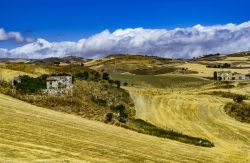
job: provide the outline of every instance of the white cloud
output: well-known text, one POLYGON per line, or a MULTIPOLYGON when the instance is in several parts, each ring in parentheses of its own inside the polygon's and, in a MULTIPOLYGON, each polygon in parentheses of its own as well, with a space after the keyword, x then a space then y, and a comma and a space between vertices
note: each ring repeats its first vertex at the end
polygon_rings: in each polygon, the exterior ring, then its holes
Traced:
MULTIPOLYGON (((75 55, 87 58, 93 58, 102 57, 109 54, 118 53, 147 54, 165 57, 186 58, 190 58, 205 54, 216 53, 228 53, 240 51, 250 50, 250 21, 238 25, 232 24, 209 26, 195 25, 197 26, 186 28, 177 28, 172 30, 160 29, 148 29, 138 28, 118 29, 112 33, 108 30, 105 30, 88 38, 79 40, 78 42, 49 42, 43 39, 37 39, 37 41, 25 45, 8 51, 9 56, 16 57, 34 58, 57 57, 69 55, 75 55)), ((0 39, 6 37, 1 30, 0 31, 0 39)), ((17 35, 14 39, 18 40, 17 35)))
POLYGON ((29 38, 24 38, 21 34, 20 32, 16 32, 10 31, 12 32, 7 32, 2 28, 0 28, 0 41, 13 40, 19 43, 20 43, 24 42, 29 43, 33 41, 33 39, 29 38))

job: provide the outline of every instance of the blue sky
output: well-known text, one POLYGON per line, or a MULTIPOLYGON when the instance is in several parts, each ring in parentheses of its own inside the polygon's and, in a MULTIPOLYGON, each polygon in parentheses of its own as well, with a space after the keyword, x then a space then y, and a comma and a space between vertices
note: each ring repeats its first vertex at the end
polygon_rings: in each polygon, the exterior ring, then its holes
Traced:
MULTIPOLYGON (((145 29, 173 29, 179 27, 185 28, 200 24, 204 26, 208 26, 232 23, 239 24, 250 20, 249 8, 250 4, 250 0, 0 0, 0 28, 2 28, 7 32, 12 31, 16 31, 21 33, 23 37, 29 37, 34 39, 38 38, 42 38, 48 41, 77 41, 80 39, 88 37, 101 32, 106 29, 112 32, 118 29, 136 28, 141 27, 145 29)), ((0 41, 0 48, 13 48, 24 44, 9 40, 0 41)))
POLYGON ((250 20, 249 8, 250 4, 250 0, 0 0, 0 27, 2 27, 8 31, 19 31, 26 35, 33 37, 42 37, 48 39, 49 41, 68 40, 77 40, 83 37, 89 36, 95 33, 100 32, 105 29, 108 29, 112 31, 119 28, 134 28, 138 27, 149 28, 169 28, 193 26, 197 24, 208 25, 232 23, 239 23, 250 20))

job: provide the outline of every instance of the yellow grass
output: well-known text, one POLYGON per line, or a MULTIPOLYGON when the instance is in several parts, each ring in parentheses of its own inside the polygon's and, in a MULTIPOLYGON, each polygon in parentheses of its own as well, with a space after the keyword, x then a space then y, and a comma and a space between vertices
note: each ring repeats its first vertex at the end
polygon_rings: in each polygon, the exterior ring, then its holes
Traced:
MULTIPOLYGON (((199 64, 195 63, 185 63, 187 64, 183 64, 176 67, 187 68, 190 70, 200 72, 197 74, 193 74, 193 75, 205 77, 213 77, 214 70, 215 71, 221 71, 223 70, 220 68, 208 68, 204 65, 199 64)), ((250 73, 250 70, 248 69, 223 69, 225 71, 237 72, 240 73, 245 74, 250 73)))
POLYGON ((224 60, 229 61, 248 61, 249 59, 249 57, 228 57, 224 60))
MULTIPOLYGON (((169 92, 152 89, 147 90, 135 88, 128 88, 135 103, 136 113, 136 118, 141 118, 161 127, 170 129, 190 135, 207 139, 215 143, 215 148, 211 150, 218 153, 218 157, 223 158, 227 152, 227 158, 223 161, 234 162, 250 162, 250 124, 242 123, 235 120, 227 115, 223 109, 226 102, 231 100, 207 95, 200 95, 198 90, 191 91, 183 91, 169 92)), ((191 152, 192 148, 190 148, 191 152)))
POLYGON ((214 141, 216 147, 212 148, 199 147, 174 141, 141 134, 121 128, 94 121, 87 120, 73 115, 70 115, 34 106, 10 97, 0 94, 0 162, 18 162, 22 161, 33 162, 81 162, 85 161, 94 162, 249 162, 250 158, 250 131, 250 125, 238 122, 227 116, 222 110, 223 99, 208 99, 205 97, 200 97, 200 102, 192 95, 180 96, 179 98, 180 93, 172 94, 168 96, 169 92, 164 92, 163 96, 159 95, 150 96, 150 91, 145 92, 137 90, 131 90, 132 96, 136 103, 137 116, 144 119, 149 120, 160 126, 165 127, 172 128, 187 134, 208 138, 214 141))
POLYGON ((16 77, 20 75, 27 75, 35 77, 38 75, 23 72, 21 71, 10 70, 8 69, 0 68, 0 79, 4 79, 6 81, 10 81, 14 79, 14 77, 16 77))

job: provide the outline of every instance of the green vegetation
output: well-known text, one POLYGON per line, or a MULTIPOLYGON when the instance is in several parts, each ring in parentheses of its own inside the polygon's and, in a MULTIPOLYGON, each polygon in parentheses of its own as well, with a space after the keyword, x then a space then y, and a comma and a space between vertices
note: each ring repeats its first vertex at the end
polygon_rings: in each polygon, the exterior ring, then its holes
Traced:
POLYGON ((233 103, 228 103, 225 107, 224 109, 227 114, 232 117, 239 121, 243 122, 250 123, 250 104, 243 102, 235 102, 233 103))
POLYGON ((119 80, 124 83, 128 83, 132 84, 136 86, 142 86, 160 88, 173 88, 194 87, 201 86, 206 84, 211 83, 211 81, 186 75, 174 75, 176 74, 158 76, 150 75, 140 75, 122 74, 111 74, 111 78, 117 80, 119 80))
POLYGON ((130 121, 131 124, 134 128, 136 130, 139 132, 147 134, 156 136, 158 137, 167 138, 185 143, 192 144, 199 146, 208 147, 214 147, 214 144, 211 142, 205 139, 190 136, 180 133, 176 132, 172 130, 167 130, 157 127, 150 123, 140 119, 135 119, 130 121))
POLYGON ((111 109, 117 113, 118 113, 118 120, 123 123, 126 123, 128 119, 129 115, 127 112, 127 110, 125 106, 126 105, 121 104, 116 106, 111 107, 111 109))
POLYGON ((227 56, 234 57, 241 57, 250 56, 250 51, 245 51, 243 52, 239 52, 231 54, 230 54, 227 56))
POLYGON ((215 85, 216 86, 211 89, 230 89, 236 87, 232 84, 234 83, 230 81, 219 81, 221 82, 216 82, 215 85))
POLYGON ((247 96, 240 95, 236 95, 235 97, 234 95, 233 101, 237 103, 242 103, 244 99, 245 101, 246 97, 247 96))
POLYGON ((106 114, 105 117, 105 122, 111 122, 113 118, 113 114, 114 113, 110 112, 106 114))
POLYGON ((109 80, 110 78, 108 73, 106 72, 104 72, 103 75, 103 79, 105 80, 109 80))
POLYGON ((47 77, 43 76, 36 78, 30 77, 26 75, 22 76, 19 76, 19 81, 14 81, 14 84, 17 90, 23 93, 33 93, 40 92, 41 90, 46 88, 46 78, 47 77))
POLYGON ((129 71, 130 73, 138 75, 156 75, 170 73, 176 72, 178 69, 179 68, 171 67, 151 67, 153 68, 136 69, 129 71))
POLYGON ((230 98, 234 100, 240 100, 240 99, 244 100, 248 99, 247 96, 234 93, 230 92, 222 91, 214 91, 207 94, 214 95, 226 98, 230 98))

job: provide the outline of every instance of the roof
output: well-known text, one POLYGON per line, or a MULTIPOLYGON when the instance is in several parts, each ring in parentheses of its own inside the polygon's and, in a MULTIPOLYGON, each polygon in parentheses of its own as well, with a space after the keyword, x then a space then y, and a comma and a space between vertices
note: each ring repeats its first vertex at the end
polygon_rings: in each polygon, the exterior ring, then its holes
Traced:
POLYGON ((49 81, 55 81, 64 79, 65 80, 69 80, 67 79, 72 78, 72 76, 49 76, 49 78, 48 76, 46 80, 49 81))
POLYGON ((218 73, 233 73, 230 71, 215 71, 218 73))

